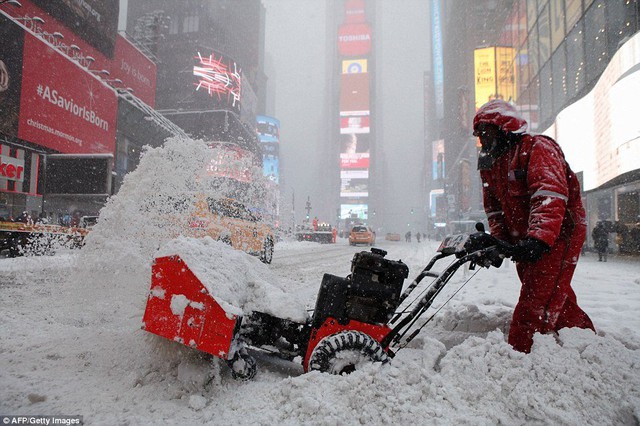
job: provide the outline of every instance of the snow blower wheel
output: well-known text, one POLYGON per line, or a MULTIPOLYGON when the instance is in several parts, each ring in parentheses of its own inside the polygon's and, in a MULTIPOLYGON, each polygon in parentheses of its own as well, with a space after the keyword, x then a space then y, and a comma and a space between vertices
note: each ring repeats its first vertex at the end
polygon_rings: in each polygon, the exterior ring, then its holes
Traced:
POLYGON ((344 331, 325 338, 317 345, 312 354, 309 361, 309 369, 337 375, 349 374, 364 364, 374 362, 378 362, 385 363, 389 361, 389 357, 378 342, 367 334, 356 331, 344 331))
POLYGON ((231 359, 227 360, 227 363, 231 370, 232 377, 237 380, 249 381, 255 376, 257 370, 256 361, 252 356, 248 354, 246 348, 239 349, 231 359))

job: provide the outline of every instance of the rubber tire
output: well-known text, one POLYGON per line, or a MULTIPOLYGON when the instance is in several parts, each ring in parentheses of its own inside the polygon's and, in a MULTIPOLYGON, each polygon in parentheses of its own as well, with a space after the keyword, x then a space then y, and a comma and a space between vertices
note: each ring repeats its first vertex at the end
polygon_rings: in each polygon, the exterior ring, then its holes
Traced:
POLYGON ((273 259, 274 245, 273 241, 271 237, 267 237, 264 242, 263 245, 263 249, 260 254, 260 258, 259 256, 260 261, 266 264, 271 264, 273 259))
POLYGON ((227 360, 227 363, 231 370, 232 377, 237 380, 247 381, 252 379, 256 375, 257 369, 256 360, 249 354, 245 348, 242 348, 235 353, 232 359, 227 360))
POLYGON ((357 331, 343 331, 322 339, 314 349, 309 360, 309 370, 315 370, 337 375, 348 374, 357 369, 357 365, 362 361, 386 363, 389 361, 389 357, 380 344, 370 336, 364 333, 357 331))

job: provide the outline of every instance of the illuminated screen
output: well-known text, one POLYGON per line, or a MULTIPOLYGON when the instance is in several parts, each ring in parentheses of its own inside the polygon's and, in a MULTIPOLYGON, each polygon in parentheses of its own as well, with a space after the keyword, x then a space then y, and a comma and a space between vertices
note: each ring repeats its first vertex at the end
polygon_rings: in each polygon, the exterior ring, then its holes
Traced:
POLYGON ((279 183, 279 158, 275 156, 268 155, 263 157, 263 172, 264 176, 268 177, 269 179, 277 184, 279 183))
POLYGON ((368 197, 368 179, 364 178, 356 179, 347 179, 341 178, 341 187, 340 196, 342 197, 357 198, 368 197))
POLYGON ((343 219, 355 218, 364 220, 368 219, 368 204, 341 204, 341 214, 340 218, 343 219))
POLYGON ((240 114, 240 106, 242 86, 241 70, 239 66, 235 61, 216 52, 213 52, 209 54, 198 52, 194 59, 193 73, 195 80, 196 92, 203 93, 214 99, 216 104, 220 104, 233 109, 238 114, 240 114))
POLYGON ((369 134, 357 134, 353 133, 351 134, 345 134, 341 135, 341 153, 348 154, 365 153, 369 153, 369 134))

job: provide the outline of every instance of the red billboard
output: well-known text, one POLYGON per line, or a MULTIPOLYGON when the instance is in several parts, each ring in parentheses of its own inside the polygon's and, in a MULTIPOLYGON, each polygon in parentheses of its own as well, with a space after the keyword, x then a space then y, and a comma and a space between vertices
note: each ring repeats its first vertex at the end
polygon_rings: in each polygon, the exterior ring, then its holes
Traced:
POLYGON ((369 83, 369 73, 351 73, 341 75, 341 84, 339 106, 341 116, 356 115, 368 115, 370 108, 369 83))
POLYGON ((18 134, 19 138, 65 153, 113 153, 115 149, 117 109, 117 100, 115 92, 94 76, 31 34, 25 33, 24 51, 18 134))
POLYGON ((134 95, 151 107, 155 106, 156 77, 157 71, 156 64, 148 58, 126 39, 122 36, 118 35, 116 40, 114 58, 112 65, 109 69, 111 73, 109 79, 120 79, 123 84, 117 84, 113 83, 115 87, 132 88, 134 95))
POLYGON ((343 56, 355 56, 366 55, 370 52, 372 43, 372 35, 370 26, 365 23, 350 23, 346 24, 342 24, 339 28, 338 35, 338 46, 339 54, 343 56))
POLYGON ((365 22, 365 4, 364 0, 347 0, 344 7, 345 9, 345 16, 344 23, 361 23, 365 22))

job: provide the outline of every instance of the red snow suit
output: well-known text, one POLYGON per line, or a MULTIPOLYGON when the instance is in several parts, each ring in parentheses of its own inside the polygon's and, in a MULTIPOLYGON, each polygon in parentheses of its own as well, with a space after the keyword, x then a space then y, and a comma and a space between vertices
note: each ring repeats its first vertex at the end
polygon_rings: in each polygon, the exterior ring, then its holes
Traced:
POLYGON ((552 249, 535 263, 517 262, 516 267, 522 286, 518 303, 515 308, 509 333, 508 341, 516 350, 527 353, 531 351, 532 339, 534 332, 545 333, 567 327, 589 328, 595 331, 593 324, 587 314, 578 306, 575 294, 570 284, 586 235, 585 213, 581 199, 579 182, 565 161, 563 152, 553 139, 540 135, 531 135, 524 133, 527 124, 507 102, 496 100, 488 103, 479 109, 474 119, 474 130, 479 123, 495 124, 507 133, 520 134, 521 138, 513 142, 507 151, 496 159, 490 170, 480 170, 483 187, 484 206, 492 235, 513 244, 526 237, 532 237, 544 242, 552 249))

